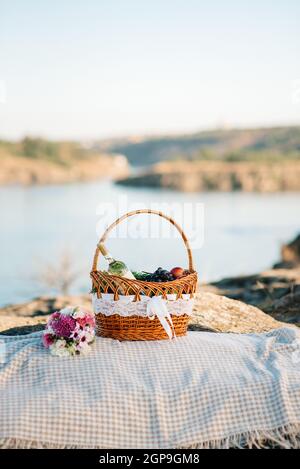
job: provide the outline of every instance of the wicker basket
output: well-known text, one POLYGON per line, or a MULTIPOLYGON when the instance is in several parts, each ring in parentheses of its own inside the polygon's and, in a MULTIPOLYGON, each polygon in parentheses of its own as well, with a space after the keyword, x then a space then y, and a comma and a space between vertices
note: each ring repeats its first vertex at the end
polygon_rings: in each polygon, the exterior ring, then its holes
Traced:
MULTIPOLYGON (((119 304, 120 295, 132 296, 133 308, 137 308, 139 303, 154 297, 159 297, 165 300, 169 298, 169 294, 175 295, 176 300, 182 300, 183 295, 189 295, 191 299, 196 291, 197 281, 197 274, 194 269, 192 255, 188 240, 179 225, 171 218, 158 211, 148 210, 137 210, 125 214, 108 227, 98 243, 94 257, 91 275, 93 286, 93 290, 97 298, 101 299, 103 293, 113 293, 113 303, 119 304), (128 218, 138 214, 155 214, 169 221, 179 232, 183 240, 187 250, 190 274, 180 279, 161 283, 127 279, 119 276, 111 275, 101 271, 97 270, 98 258, 100 253, 99 245, 105 242, 108 235, 119 223, 128 218)), ((133 314, 128 317, 120 314, 115 314, 109 315, 101 313, 101 311, 95 311, 96 315, 96 321, 97 335, 113 339, 134 341, 139 340, 154 340, 167 339, 169 336, 158 317, 152 318, 133 314)), ((183 336, 187 333, 188 314, 170 314, 173 336, 183 336)))

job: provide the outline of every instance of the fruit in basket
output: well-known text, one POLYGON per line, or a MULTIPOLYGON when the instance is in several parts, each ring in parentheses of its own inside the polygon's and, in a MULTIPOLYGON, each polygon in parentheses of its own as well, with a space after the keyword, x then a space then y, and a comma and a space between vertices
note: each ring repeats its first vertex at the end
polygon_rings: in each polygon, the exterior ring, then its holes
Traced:
POLYGON ((185 274, 185 269, 184 269, 180 267, 174 267, 170 272, 175 279, 179 279, 182 278, 185 274))
POLYGON ((154 274, 158 279, 158 281, 164 282, 168 282, 174 280, 174 279, 171 273, 168 270, 160 268, 158 268, 154 274))
POLYGON ((160 267, 153 273, 148 275, 146 279, 146 281, 153 282, 157 282, 161 283, 162 282, 166 282, 174 280, 174 279, 170 272, 167 270, 160 267))
POLYGON ((176 267, 169 271, 160 267, 154 271, 156 272, 150 273, 143 271, 133 272, 135 279, 143 281, 152 282, 156 282, 160 283, 165 282, 169 282, 183 277, 189 274, 190 272, 180 267, 176 267))

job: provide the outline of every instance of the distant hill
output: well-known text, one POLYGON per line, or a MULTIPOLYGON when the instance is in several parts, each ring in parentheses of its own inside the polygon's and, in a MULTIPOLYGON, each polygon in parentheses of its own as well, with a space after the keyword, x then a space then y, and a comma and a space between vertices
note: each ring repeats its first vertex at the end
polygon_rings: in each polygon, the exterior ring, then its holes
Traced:
POLYGON ((186 135, 166 136, 146 138, 115 140, 104 142, 99 142, 96 148, 124 154, 133 166, 144 166, 153 164, 161 161, 186 159, 200 161, 216 160, 231 161, 276 161, 284 159, 300 159, 300 127, 280 127, 276 128, 240 129, 207 131, 186 135))
POLYGON ((66 141, 52 141, 41 138, 24 137, 22 140, 15 142, 0 140, 0 157, 7 156, 26 158, 33 161, 41 160, 42 161, 48 161, 54 164, 59 164, 65 166, 71 165, 76 161, 99 155, 99 151, 95 151, 89 148, 86 148, 78 142, 66 141))
POLYGON ((127 160, 123 156, 110 154, 94 150, 83 145, 77 142, 55 142, 37 138, 26 138, 18 142, 0 141, 0 185, 9 184, 21 184, 25 185, 38 184, 56 184, 81 181, 99 180, 105 178, 125 177, 128 173, 128 165, 127 160))

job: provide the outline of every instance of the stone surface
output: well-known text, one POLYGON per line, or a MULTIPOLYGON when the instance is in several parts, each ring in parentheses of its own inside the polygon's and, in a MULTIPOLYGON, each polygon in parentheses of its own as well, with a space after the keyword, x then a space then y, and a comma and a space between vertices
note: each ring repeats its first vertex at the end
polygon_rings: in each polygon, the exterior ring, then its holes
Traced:
MULTIPOLYGON (((215 332, 250 333, 257 333, 269 331, 275 328, 282 327, 283 324, 272 318, 258 309, 240 302, 207 292, 197 294, 195 304, 194 313, 189 326, 191 330, 207 330, 215 332)), ((43 328, 47 320, 48 315, 56 310, 69 305, 75 305, 79 304, 91 310, 91 303, 88 295, 77 297, 47 298, 40 298, 26 304, 12 306, 0 309, 0 332, 11 335, 25 334, 43 328)))
POLYGON ((10 305, 0 309, 0 320, 1 316, 20 317, 32 317, 39 316, 48 315, 67 306, 72 305, 80 305, 87 309, 91 309, 91 300, 89 295, 83 295, 79 296, 72 296, 48 297, 44 297, 36 298, 29 302, 20 304, 10 305))
POLYGON ((273 306, 272 315, 277 320, 291 323, 295 324, 300 327, 300 288, 295 291, 289 294, 284 296, 278 300, 274 302, 273 306))
POLYGON ((243 302, 257 307, 275 318, 288 323, 298 324, 300 320, 299 296, 300 292, 300 267, 290 269, 272 269, 257 275, 224 279, 209 285, 200 285, 200 291, 207 292, 212 292, 219 295, 223 295, 229 298, 242 301, 243 302))
POLYGON ((292 266, 300 265, 300 234, 290 243, 282 246, 281 252, 282 258, 282 263, 287 265, 292 266))
POLYGON ((44 328, 47 320, 47 316, 37 316, 33 318, 25 317, 4 316, 0 316, 0 334, 11 335, 15 335, 26 334, 40 330, 44 328))
POLYGON ((238 333, 263 333, 283 326, 283 323, 280 323, 257 308, 247 304, 221 296, 216 295, 212 293, 204 292, 197 295, 195 305, 193 317, 191 318, 190 327, 191 330, 209 330, 215 332, 238 333))

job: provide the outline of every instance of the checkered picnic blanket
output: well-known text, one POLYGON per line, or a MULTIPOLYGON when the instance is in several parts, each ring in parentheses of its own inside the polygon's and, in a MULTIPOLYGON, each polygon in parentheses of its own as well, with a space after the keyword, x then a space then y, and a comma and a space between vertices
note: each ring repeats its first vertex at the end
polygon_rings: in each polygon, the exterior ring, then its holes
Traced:
POLYGON ((240 446, 254 444, 261 446, 266 439, 285 447, 300 447, 300 332, 287 328, 263 335, 242 335, 189 332, 187 336, 172 341, 138 342, 121 342, 98 337, 90 355, 58 358, 51 355, 41 344, 41 333, 15 337, 0 337, 2 353, 0 367, 0 447, 37 447, 130 448, 200 448, 240 446))

